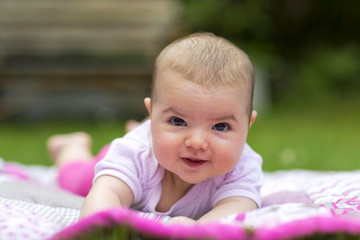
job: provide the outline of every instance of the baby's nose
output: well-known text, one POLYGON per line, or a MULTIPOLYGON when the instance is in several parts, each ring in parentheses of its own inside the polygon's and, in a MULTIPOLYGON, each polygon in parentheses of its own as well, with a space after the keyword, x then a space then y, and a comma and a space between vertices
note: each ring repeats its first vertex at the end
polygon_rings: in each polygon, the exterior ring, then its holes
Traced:
POLYGON ((197 150, 205 150, 208 148, 208 144, 206 140, 205 134, 202 134, 204 133, 198 131, 196 132, 194 131, 185 141, 185 145, 186 147, 190 147, 197 150))

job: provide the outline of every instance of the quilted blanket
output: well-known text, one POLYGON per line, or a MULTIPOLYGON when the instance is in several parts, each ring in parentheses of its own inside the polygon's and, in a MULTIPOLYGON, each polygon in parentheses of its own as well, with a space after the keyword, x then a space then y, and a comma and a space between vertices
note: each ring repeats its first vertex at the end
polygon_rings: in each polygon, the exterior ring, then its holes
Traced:
POLYGON ((265 183, 261 191, 263 206, 253 211, 242 214, 232 214, 216 222, 204 224, 191 225, 169 224, 165 222, 170 218, 122 208, 116 208, 95 214, 80 221, 77 220, 83 199, 61 190, 56 186, 56 169, 48 167, 36 166, 20 166, 27 172, 29 177, 25 178, 2 171, 0 166, 0 239, 139 239, 304 239, 329 239, 355 239, 360 238, 360 170, 345 172, 328 172, 301 170, 281 171, 265 173, 265 183))

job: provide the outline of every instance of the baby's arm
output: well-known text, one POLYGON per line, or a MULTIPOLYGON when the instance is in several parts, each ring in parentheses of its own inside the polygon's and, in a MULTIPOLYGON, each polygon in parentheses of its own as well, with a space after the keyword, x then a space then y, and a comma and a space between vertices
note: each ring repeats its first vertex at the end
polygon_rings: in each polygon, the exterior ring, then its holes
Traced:
POLYGON ((96 212, 112 208, 118 206, 130 207, 133 201, 133 194, 130 188, 124 182, 117 178, 111 176, 105 175, 98 178, 94 183, 89 193, 85 199, 84 203, 81 210, 80 218, 90 215, 96 212))
POLYGON ((198 222, 205 222, 216 221, 231 214, 238 213, 240 213, 250 211, 255 209, 258 208, 257 204, 252 200, 248 198, 244 197, 228 197, 218 202, 213 209, 199 219, 198 222))
POLYGON ((202 223, 221 220, 220 219, 234 213, 240 213, 253 210, 257 208, 257 204, 249 198, 243 197, 230 197, 219 201, 212 210, 203 216, 197 221, 191 219, 187 217, 179 216, 180 217, 175 217, 169 220, 169 223, 173 223, 188 224, 195 223, 197 222, 202 223))

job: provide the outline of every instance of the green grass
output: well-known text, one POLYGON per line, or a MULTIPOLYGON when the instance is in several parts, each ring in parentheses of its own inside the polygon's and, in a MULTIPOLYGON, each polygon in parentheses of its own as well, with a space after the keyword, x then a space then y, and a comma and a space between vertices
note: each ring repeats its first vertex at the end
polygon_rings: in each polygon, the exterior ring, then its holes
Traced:
MULTIPOLYGON (((265 114, 259 113, 258 117, 250 131, 248 139, 250 146, 263 156, 264 164, 264 170, 269 171, 298 168, 317 170, 351 170, 360 168, 360 152, 359 148, 360 138, 360 111, 357 110, 359 105, 355 100, 350 102, 327 104, 319 106, 305 107, 278 107, 265 114)), ((51 165, 52 163, 47 153, 45 145, 46 139, 53 134, 77 131, 87 131, 93 138, 93 150, 95 154, 103 145, 124 134, 124 122, 119 122, 106 128, 100 126, 94 122, 88 121, 65 121, 63 122, 46 122, 34 123, 4 122, 0 123, 0 157, 10 161, 14 161, 29 164, 40 164, 51 165)))
POLYGON ((34 164, 51 165, 52 161, 48 154, 46 147, 46 141, 51 135, 62 133, 68 133, 76 131, 84 131, 90 134, 93 140, 93 145, 92 147, 93 153, 97 153, 105 144, 109 143, 114 139, 124 135, 124 122, 119 122, 105 128, 93 121, 73 121, 67 120, 65 121, 55 121, 33 123, 19 122, 4 122, 0 123, 0 156, 5 160, 18 162, 26 164, 34 164))
POLYGON ((248 142, 253 148, 263 156, 264 163, 263 168, 268 171, 272 171, 282 169, 287 169, 302 168, 316 170, 352 170, 360 168, 360 153, 359 146, 360 140, 359 136, 360 130, 360 111, 357 110, 359 105, 353 101, 345 104, 339 103, 329 103, 322 105, 313 106, 309 108, 304 107, 293 107, 279 108, 263 116, 260 113, 249 134, 248 142))

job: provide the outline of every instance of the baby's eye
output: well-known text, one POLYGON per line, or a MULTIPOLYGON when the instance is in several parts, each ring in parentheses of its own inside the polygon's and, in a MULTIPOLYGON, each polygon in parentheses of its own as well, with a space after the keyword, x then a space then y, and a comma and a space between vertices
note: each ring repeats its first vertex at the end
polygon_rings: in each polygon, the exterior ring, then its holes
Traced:
POLYGON ((177 126, 187 126, 186 122, 182 119, 177 117, 172 117, 172 119, 171 117, 169 121, 172 125, 177 126))
POLYGON ((213 130, 220 131, 226 131, 230 129, 230 126, 226 123, 217 123, 219 124, 215 124, 212 128, 213 130))

